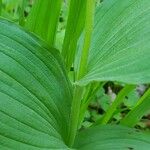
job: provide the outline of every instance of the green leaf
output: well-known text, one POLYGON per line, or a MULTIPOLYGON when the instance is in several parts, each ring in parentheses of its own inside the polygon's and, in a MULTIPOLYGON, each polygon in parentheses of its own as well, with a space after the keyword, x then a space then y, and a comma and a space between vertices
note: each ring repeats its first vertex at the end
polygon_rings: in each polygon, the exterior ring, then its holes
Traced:
POLYGON ((27 19, 26 27, 28 30, 33 32, 37 34, 45 40, 46 40, 49 45, 52 46, 53 46, 55 42, 55 38, 57 29, 58 20, 60 13, 62 0, 36 0, 35 4, 34 4, 30 14, 29 15, 27 19))
POLYGON ((18 150, 23 149, 27 150, 42 149, 48 150, 49 149, 66 149, 65 140, 68 135, 68 131, 69 117, 71 109, 72 92, 70 83, 67 79, 62 60, 58 51, 48 47, 44 42, 20 28, 14 24, 0 18, 0 117, 0 149, 13 149, 18 150))
POLYGON ((148 83, 150 82, 150 41, 149 43, 150 37, 150 5, 150 1, 148 0, 104 0, 101 5, 97 8, 95 16, 95 23, 92 42, 88 62, 88 69, 87 73, 81 80, 76 83, 79 84, 86 84, 94 80, 103 81, 111 80, 112 81, 118 81, 131 84, 148 83))
POLYGON ((86 4, 86 0, 71 0, 70 2, 69 13, 65 35, 65 36, 63 44, 62 54, 65 60, 68 72, 69 70, 70 72, 70 67, 71 67, 74 61, 74 59, 77 47, 77 43, 80 36, 83 30, 84 26, 85 18, 86 4))
POLYGON ((121 126, 114 126, 109 125, 105 126, 97 126, 93 128, 90 128, 86 130, 80 132, 77 137, 75 143, 74 147, 78 149, 79 150, 148 150, 150 146, 150 133, 147 133, 139 132, 139 130, 129 128, 121 126))
POLYGON ((136 104, 137 103, 139 98, 139 93, 138 95, 137 89, 135 89, 127 95, 126 96, 124 100, 124 104, 128 109, 132 109, 136 104))
POLYGON ((150 89, 148 89, 145 93, 139 100, 137 104, 127 115, 121 122, 121 124, 131 127, 135 126, 145 114, 150 112, 150 89))
POLYGON ((89 53, 89 47, 90 49, 92 35, 94 22, 95 8, 95 1, 91 0, 87 0, 86 5, 86 11, 85 20, 84 35, 84 39, 82 51, 80 63, 78 72, 77 73, 77 79, 79 79, 83 77, 87 70, 88 57, 89 53))

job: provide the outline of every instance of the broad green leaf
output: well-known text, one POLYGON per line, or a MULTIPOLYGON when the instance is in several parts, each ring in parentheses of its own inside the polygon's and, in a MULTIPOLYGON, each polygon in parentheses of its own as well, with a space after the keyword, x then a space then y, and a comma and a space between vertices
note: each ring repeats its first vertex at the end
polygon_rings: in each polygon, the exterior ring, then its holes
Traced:
POLYGON ((94 80, 103 81, 111 80, 112 81, 118 81, 126 83, 136 84, 143 83, 150 83, 150 41, 150 1, 148 0, 104 0, 98 8, 97 8, 95 16, 95 23, 92 42, 88 62, 88 70, 84 77, 77 83, 80 84, 86 84, 94 80))
POLYGON ((145 114, 150 112, 150 89, 145 92, 145 93, 140 99, 137 104, 127 115, 121 122, 121 124, 132 127, 136 125, 145 114))
POLYGON ((68 130, 69 118, 71 106, 72 95, 71 86, 67 78, 60 55, 58 51, 48 47, 44 42, 25 31, 12 23, 2 19, 0 19, 0 149, 31 150, 38 150, 42 149, 46 150, 51 149, 66 149, 65 141, 68 134, 68 130))
POLYGON ((55 42, 55 38, 57 29, 58 20, 60 13, 62 0, 36 0, 30 13, 28 19, 27 17, 26 27, 28 30, 33 32, 37 34, 45 40, 46 40, 49 45, 52 46, 53 46, 55 42))
POLYGON ((75 143, 74 147, 78 149, 79 150, 148 150, 150 146, 150 133, 145 133, 139 132, 139 130, 129 128, 121 126, 115 126, 108 125, 104 126, 97 126, 93 128, 90 128, 86 130, 80 132, 77 137, 75 143))
POLYGON ((74 59, 77 47, 77 43, 80 36, 83 30, 84 26, 85 19, 86 1, 88 0, 71 0, 70 2, 69 13, 65 35, 65 36, 63 44, 62 54, 66 63, 66 65, 69 72, 71 67, 74 61, 74 59))

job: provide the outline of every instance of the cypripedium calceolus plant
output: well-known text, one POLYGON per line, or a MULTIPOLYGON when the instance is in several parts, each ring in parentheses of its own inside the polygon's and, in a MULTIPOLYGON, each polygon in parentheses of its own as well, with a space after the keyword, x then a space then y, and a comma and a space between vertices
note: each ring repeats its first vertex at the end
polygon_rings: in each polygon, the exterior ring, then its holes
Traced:
MULTIPOLYGON (((136 85, 150 83, 150 0, 104 0, 98 4, 93 0, 75 0, 65 1, 68 11, 67 22, 62 47, 58 50, 56 45, 57 41, 56 37, 57 33, 59 18, 63 2, 63 0, 36 0, 27 18, 20 15, 19 25, 2 17, 0 19, 0 150, 103 150, 150 150, 150 135, 149 131, 143 131, 133 128, 139 121, 150 109, 150 89, 147 90, 134 107, 117 125, 111 125, 110 121, 113 116, 116 109, 122 102, 125 96, 130 92, 135 89, 136 85), (79 130, 88 106, 92 98, 98 90, 106 81, 116 81, 125 85, 121 90, 112 104, 100 120, 96 122, 90 127, 83 130, 79 130)), ((2 1, 0 1, 0 14, 2 14, 2 1)))

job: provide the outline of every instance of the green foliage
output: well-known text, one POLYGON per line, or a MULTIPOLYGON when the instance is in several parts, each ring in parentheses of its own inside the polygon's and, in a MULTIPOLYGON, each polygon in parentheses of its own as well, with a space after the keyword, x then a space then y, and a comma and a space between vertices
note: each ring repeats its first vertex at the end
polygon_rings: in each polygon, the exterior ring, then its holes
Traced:
POLYGON ((72 94, 71 86, 67 78, 59 52, 54 49, 55 48, 50 48, 40 40, 32 35, 24 31, 20 28, 12 23, 6 21, 1 19, 0 24, 0 49, 1 53, 0 58, 0 69, 1 67, 0 76, 0 98, 1 96, 0 105, 0 111, 1 117, 0 128, 1 140, 4 144, 4 146, 9 147, 13 149, 19 149, 18 147, 20 144, 21 149, 36 149, 36 147, 47 148, 60 148, 65 147, 62 141, 68 134, 68 125, 70 110, 71 106, 72 94), (11 140, 15 140, 16 142, 11 142, 11 140))
POLYGON ((23 14, 24 16, 24 9, 26 13, 27 10, 25 9, 30 9, 29 6, 30 2, 27 2, 27 0, 1 0, 2 2, 1 6, 0 4, 1 10, 1 16, 2 16, 9 19, 14 21, 17 22, 19 21, 19 23, 21 19, 22 22, 23 24, 24 22, 24 20, 22 20, 24 18, 23 14))
POLYGON ((150 40, 150 30, 149 26, 150 22, 149 8, 150 2, 149 0, 131 0, 133 1, 128 0, 122 1, 124 0, 104 0, 100 6, 96 9, 95 22, 89 57, 88 62, 88 72, 77 84, 86 84, 94 80, 95 81, 99 80, 100 81, 118 81, 133 84, 150 83, 150 62, 149 60, 150 52, 149 48, 150 46, 148 41, 150 40))
POLYGON ((149 42, 150 38, 150 14, 149 12, 150 0, 105 0, 101 1, 85 0, 72 0, 68 1, 54 0, 38 0, 33 3, 33 1, 24 0, 20 1, 5 1, 0 1, 0 10, 2 17, 13 20, 13 22, 0 18, 0 119, 0 149, 5 150, 23 150, 55 150, 69 150, 73 149, 86 150, 104 150, 108 149, 112 150, 116 149, 127 150, 147 150, 150 146, 150 135, 149 131, 145 132, 133 128, 140 120, 143 116, 149 112, 150 106, 150 88, 140 97, 133 96, 134 102, 129 102, 133 98, 128 95, 134 92, 137 84, 145 83, 150 84, 150 46, 149 42), (91 122, 86 122, 84 116, 92 100, 97 101, 104 112, 101 114, 93 114, 98 118, 91 122), (120 85, 120 89, 116 92, 113 91, 117 98, 109 100, 107 93, 113 94, 103 88, 108 81, 117 81, 120 85), (117 118, 118 125, 101 125, 111 123, 111 118, 117 118), (60 12, 65 12, 67 20, 60 22, 60 12), (122 109, 121 104, 129 111, 125 117, 121 114, 122 109), (58 37, 58 31, 63 27, 63 33, 64 37, 58 37), (60 45, 55 40, 64 39, 62 46, 60 45), (62 48, 59 52, 55 46, 62 48), (129 97, 128 103, 124 98, 129 97), (99 99, 95 100, 99 93, 99 99), (63 10, 64 8, 69 10, 63 10))
POLYGON ((48 0, 40 1, 42 0, 37 0, 34 5, 27 19, 26 26, 26 28, 30 31, 35 33, 44 39, 50 46, 54 46, 56 35, 57 28, 59 15, 60 15, 60 12, 62 0, 48 0))
POLYGON ((135 89, 129 93, 125 98, 124 101, 124 105, 128 107, 130 109, 131 109, 135 106, 138 101, 139 97, 139 95, 136 89, 135 89))
POLYGON ((84 26, 85 18, 86 0, 71 0, 70 3, 69 14, 67 22, 66 33, 65 31, 65 36, 63 44, 62 54, 66 63, 67 70, 70 71, 70 67, 72 66, 72 62, 74 61, 75 54, 77 47, 77 43, 80 36, 83 30, 84 26), (79 7, 76 7, 77 6, 79 7))
POLYGON ((149 139, 150 134, 144 134, 137 131, 139 130, 134 129, 130 129, 126 127, 118 126, 113 126, 107 125, 105 126, 99 126, 88 129, 84 131, 81 131, 78 135, 75 142, 75 147, 80 150, 109 150, 142 150, 148 150, 148 149, 150 145, 150 137, 149 139))
POLYGON ((2 0, 0 0, 0 14, 1 16, 2 8, 2 0))
POLYGON ((150 89, 145 92, 145 93, 140 99, 136 105, 127 115, 121 122, 121 124, 126 125, 132 127, 136 125, 139 121, 145 114, 150 113, 150 89))
POLYGON ((120 104, 127 94, 134 89, 134 86, 132 85, 126 85, 119 93, 116 98, 114 102, 112 104, 108 109, 106 112, 106 113, 100 123, 102 124, 106 124, 111 118, 113 115, 115 111, 118 106, 119 104, 120 106, 120 104))

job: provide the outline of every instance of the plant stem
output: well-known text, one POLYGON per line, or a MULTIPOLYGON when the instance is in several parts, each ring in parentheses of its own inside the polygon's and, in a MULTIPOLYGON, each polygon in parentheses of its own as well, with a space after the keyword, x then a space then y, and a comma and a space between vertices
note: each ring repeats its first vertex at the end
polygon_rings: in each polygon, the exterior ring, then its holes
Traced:
POLYGON ((70 119, 69 134, 67 140, 68 147, 69 146, 71 147, 73 145, 75 138, 78 127, 79 118, 80 110, 81 100, 82 98, 83 88, 78 86, 75 86, 73 98, 71 112, 70 119))
MULTIPOLYGON (((80 79, 84 74, 87 70, 87 64, 88 56, 90 45, 93 28, 94 16, 95 0, 87 0, 86 5, 86 11, 85 28, 85 37, 84 41, 83 48, 80 65, 79 70, 77 77, 77 79, 80 79)), ((72 104, 70 120, 69 133, 67 140, 68 147, 69 145, 71 148, 74 142, 78 127, 79 121, 80 111, 81 101, 84 87, 75 86, 73 99, 72 104)))
POLYGON ((86 8, 86 12, 85 27, 85 35, 83 47, 81 58, 79 69, 77 76, 77 80, 78 79, 82 78, 87 70, 87 63, 88 59, 89 51, 91 40, 93 28, 94 18, 95 2, 95 0, 87 0, 86 8))
POLYGON ((101 119, 99 123, 102 124, 106 124, 108 121, 109 123, 109 121, 112 117, 115 111, 118 106, 119 105, 120 105, 122 101, 123 101, 125 96, 135 88, 135 85, 126 85, 119 93, 115 100, 112 104, 108 109, 102 120, 101 119))

